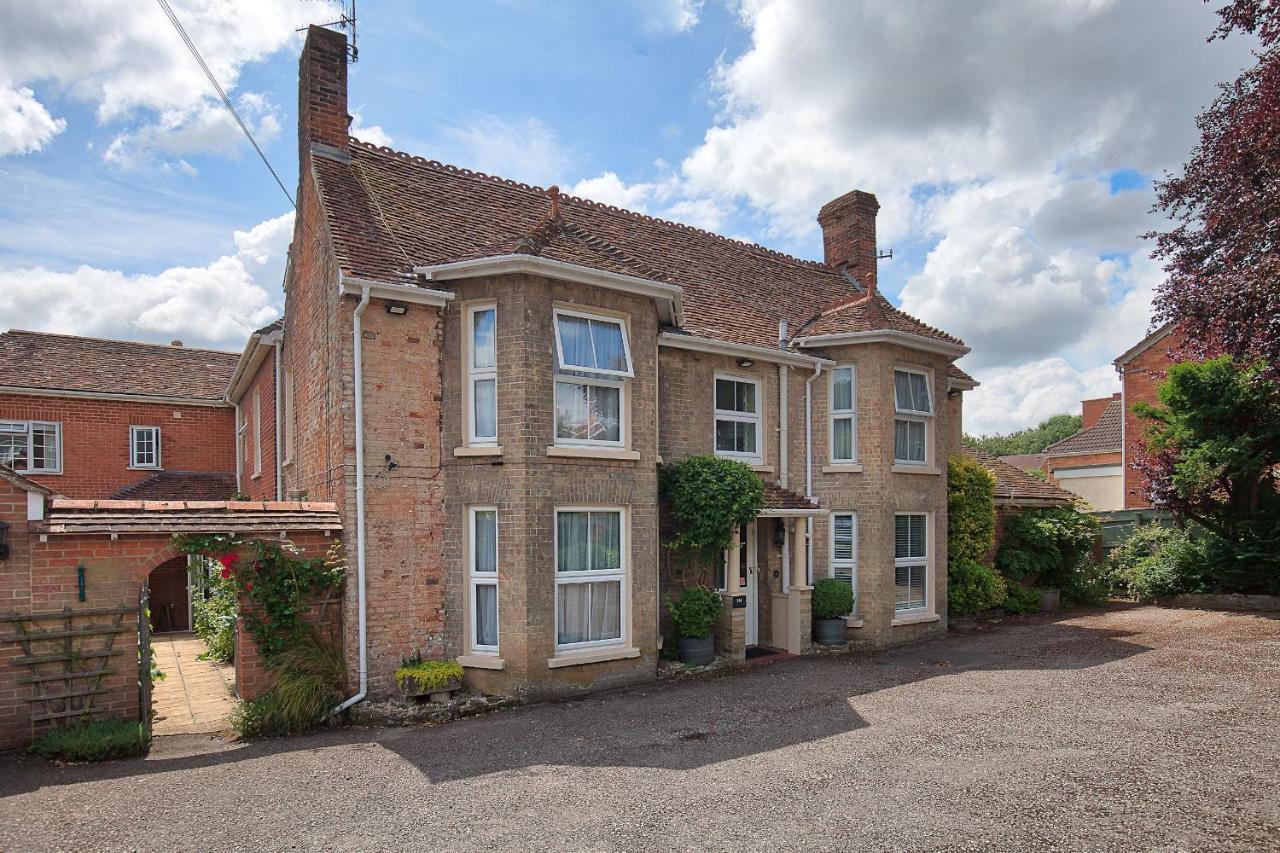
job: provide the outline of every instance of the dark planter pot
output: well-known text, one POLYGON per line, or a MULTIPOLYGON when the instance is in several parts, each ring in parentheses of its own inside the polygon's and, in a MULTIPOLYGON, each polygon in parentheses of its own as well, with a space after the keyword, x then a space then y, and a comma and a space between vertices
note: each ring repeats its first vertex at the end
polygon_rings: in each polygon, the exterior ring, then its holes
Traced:
POLYGON ((1060 590, 1054 589, 1041 589, 1039 608, 1042 611, 1055 611, 1059 609, 1060 605, 1060 590))
POLYGON ((847 641, 847 626, 844 617, 838 618, 814 618, 813 623, 813 638, 815 642, 824 645, 844 645, 847 641))
POLYGON ((714 659, 714 639, 711 635, 703 638, 692 638, 682 637, 678 639, 678 649, 680 660, 689 666, 701 666, 711 663, 714 659))

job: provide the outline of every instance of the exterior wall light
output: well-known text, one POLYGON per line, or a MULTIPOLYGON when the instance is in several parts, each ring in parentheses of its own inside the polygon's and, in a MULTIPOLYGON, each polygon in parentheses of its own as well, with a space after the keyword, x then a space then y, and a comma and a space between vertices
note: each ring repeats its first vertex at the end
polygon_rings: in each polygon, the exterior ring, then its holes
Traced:
POLYGON ((386 308, 387 313, 394 315, 403 315, 407 313, 407 306, 405 303, 392 301, 387 303, 386 308))
POLYGON ((738 366, 743 369, 748 369, 754 365, 754 361, 750 359, 740 359, 737 363, 738 366))

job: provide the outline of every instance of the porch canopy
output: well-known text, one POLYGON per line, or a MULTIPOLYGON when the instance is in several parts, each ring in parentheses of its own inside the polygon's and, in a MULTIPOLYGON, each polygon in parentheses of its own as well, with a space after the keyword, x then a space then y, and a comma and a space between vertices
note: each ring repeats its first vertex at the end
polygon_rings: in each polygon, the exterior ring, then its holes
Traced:
POLYGON ((764 502, 758 517, 792 518, 797 516, 802 518, 823 515, 827 512, 816 501, 786 489, 771 481, 764 481, 764 502))

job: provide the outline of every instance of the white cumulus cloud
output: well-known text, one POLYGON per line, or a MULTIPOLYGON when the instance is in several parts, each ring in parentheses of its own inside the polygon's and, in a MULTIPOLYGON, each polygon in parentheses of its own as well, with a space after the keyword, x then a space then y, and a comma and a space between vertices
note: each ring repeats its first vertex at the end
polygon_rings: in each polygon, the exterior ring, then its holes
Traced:
POLYGON ((53 118, 44 105, 37 101, 32 90, 26 87, 10 87, 0 86, 0 156, 15 154, 24 154, 40 150, 55 136, 66 128, 66 120, 53 118))

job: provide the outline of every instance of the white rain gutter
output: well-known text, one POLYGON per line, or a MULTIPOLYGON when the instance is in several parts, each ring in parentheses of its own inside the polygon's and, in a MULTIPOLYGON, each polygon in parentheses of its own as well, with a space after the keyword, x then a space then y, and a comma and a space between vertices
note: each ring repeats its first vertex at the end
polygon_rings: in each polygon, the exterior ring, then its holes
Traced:
POLYGON ((276 333, 274 343, 275 422, 275 450, 274 454, 275 468, 275 492, 277 501, 283 500, 281 454, 282 454, 281 438, 282 434, 282 409, 281 366, 283 333, 276 333))
POLYGON ((332 714, 336 715, 364 699, 368 691, 366 566, 365 553, 365 503, 364 464, 362 343, 362 315, 370 300, 370 284, 363 284, 360 298, 353 315, 353 367, 355 435, 355 472, 357 576, 358 599, 359 685, 358 692, 333 709, 332 714))
MULTIPOLYGON (((812 393, 812 384, 820 375, 823 368, 823 363, 814 364, 814 373, 806 380, 805 397, 806 460, 806 496, 811 502, 814 498, 813 485, 812 393)), ((806 552, 810 555, 807 559, 812 562, 812 546, 814 534, 813 527, 813 516, 809 516, 806 521, 806 533, 809 547, 806 552)), ((808 569, 805 576, 808 578, 808 569)))

